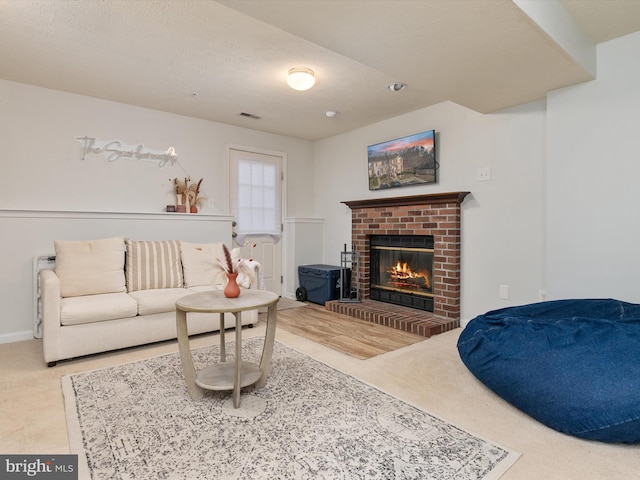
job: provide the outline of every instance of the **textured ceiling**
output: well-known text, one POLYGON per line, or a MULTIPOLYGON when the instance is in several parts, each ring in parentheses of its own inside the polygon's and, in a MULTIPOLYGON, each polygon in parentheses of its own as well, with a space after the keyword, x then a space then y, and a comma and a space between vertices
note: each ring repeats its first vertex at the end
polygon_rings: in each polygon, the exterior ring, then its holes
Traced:
MULTIPOLYGON (((72 0, 0 0, 0 78, 305 139, 320 139, 447 100, 484 113, 543 98, 549 90, 589 80, 594 77, 516 4, 509 0, 452 1, 446 0, 166 0, 162 1, 72 0), (307 92, 292 91, 285 83, 286 72, 297 65, 314 69, 318 80, 316 86, 307 92), (395 94, 385 88, 388 83, 402 81, 409 87, 395 94), (322 114, 327 110, 341 111, 340 117, 329 119, 322 114), (260 119, 241 117, 242 112, 257 115, 260 119)), ((595 44, 640 30, 640 0, 564 0, 560 2, 595 44)))

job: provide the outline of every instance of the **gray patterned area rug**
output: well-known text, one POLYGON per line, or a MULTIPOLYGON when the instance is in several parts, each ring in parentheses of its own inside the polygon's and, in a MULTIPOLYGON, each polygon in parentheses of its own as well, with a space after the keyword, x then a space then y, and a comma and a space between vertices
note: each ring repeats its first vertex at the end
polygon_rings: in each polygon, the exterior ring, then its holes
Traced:
MULTIPOLYGON (((299 480, 382 479, 493 480, 502 475, 516 460, 519 454, 461 429, 288 347, 276 342, 271 374, 263 389, 243 388, 240 409, 234 409, 229 392, 208 392, 202 401, 192 402, 186 390, 177 353, 79 374, 66 376, 62 378, 71 451, 79 455, 80 479, 284 479, 299 480)), ((263 337, 243 341, 243 359, 258 363, 263 337)), ((199 369, 218 358, 218 346, 194 350, 194 362, 199 369)), ((228 344, 227 352, 233 353, 234 349, 228 344)))

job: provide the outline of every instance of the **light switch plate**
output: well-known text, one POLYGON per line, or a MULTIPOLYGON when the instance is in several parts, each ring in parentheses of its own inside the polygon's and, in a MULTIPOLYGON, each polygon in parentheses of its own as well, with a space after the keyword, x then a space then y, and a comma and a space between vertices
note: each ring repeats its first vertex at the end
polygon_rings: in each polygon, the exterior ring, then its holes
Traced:
POLYGON ((477 169, 477 181, 490 181, 491 179, 491 168, 489 167, 482 167, 477 169))

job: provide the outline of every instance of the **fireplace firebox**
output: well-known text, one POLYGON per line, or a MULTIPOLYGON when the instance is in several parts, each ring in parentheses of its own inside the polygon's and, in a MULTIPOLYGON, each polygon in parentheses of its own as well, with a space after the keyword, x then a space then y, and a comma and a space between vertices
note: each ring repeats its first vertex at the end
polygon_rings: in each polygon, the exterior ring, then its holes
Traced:
POLYGON ((371 235, 369 239, 370 243, 370 299, 433 312, 434 306, 433 269, 434 239, 433 235, 371 235))

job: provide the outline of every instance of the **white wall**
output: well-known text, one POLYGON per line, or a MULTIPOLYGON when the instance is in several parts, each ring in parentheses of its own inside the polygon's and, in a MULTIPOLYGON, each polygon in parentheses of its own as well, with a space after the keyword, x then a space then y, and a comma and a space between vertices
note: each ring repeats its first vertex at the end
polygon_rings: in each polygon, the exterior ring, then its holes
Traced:
POLYGON ((536 102, 490 115, 483 115, 450 102, 446 102, 315 143, 314 172, 316 216, 325 219, 324 242, 324 262, 338 265, 343 243, 351 244, 351 210, 340 201, 380 197, 390 197, 453 191, 471 191, 462 205, 462 295, 461 315, 464 322, 489 309, 537 301, 544 285, 545 125, 545 102, 536 102), (407 187, 382 191, 369 191, 367 179, 367 146, 430 129, 436 130, 438 160, 440 164, 439 179, 436 185, 407 187), (477 169, 490 166, 492 178, 489 182, 477 182, 477 169), (510 299, 498 299, 499 285, 509 285, 510 299))
POLYGON ((545 290, 548 299, 598 297, 612 297, 640 303, 640 256, 636 253, 640 244, 639 203, 637 197, 640 166, 637 143, 640 120, 640 64, 636 60, 640 45, 640 31, 622 38, 599 45, 597 51, 598 75, 597 80, 551 92, 545 102, 536 102, 489 115, 481 115, 449 102, 401 116, 319 142, 315 145, 314 168, 316 216, 327 219, 324 234, 324 262, 336 263, 343 243, 350 242, 350 210, 339 201, 386 196, 398 196, 468 189, 471 193, 462 206, 462 323, 491 308, 539 301, 539 290, 545 290), (381 192, 367 191, 366 146, 432 128, 438 132, 438 158, 442 165, 438 185, 400 188, 381 192), (492 181, 476 182, 477 167, 491 167, 492 181), (498 285, 509 285, 509 300, 498 300, 498 285))
MULTIPOLYGON (((110 235, 120 235, 142 240, 172 238, 198 241, 230 241, 229 202, 227 145, 235 145, 286 153, 287 159, 286 172, 286 217, 292 219, 313 216, 312 147, 311 142, 47 89, 0 80, 0 145, 2 173, 0 177, 0 265, 0 304, 4 305, 0 325, 0 342, 28 338, 33 317, 31 264, 33 255, 52 252, 55 238, 78 239, 99 238, 110 235), (101 156, 82 161, 80 144, 73 137, 84 135, 164 151, 172 145, 178 154, 179 164, 162 168, 153 163, 121 159, 111 163, 101 156), (210 200, 200 214, 202 221, 187 222, 163 212, 167 204, 176 204, 170 179, 184 176, 186 171, 194 181, 203 177, 202 194, 210 200), (70 212, 89 212, 76 218, 70 212), (116 213, 105 218, 104 212, 116 213)), ((285 278, 285 291, 295 291, 296 278, 285 278)), ((296 252, 299 247, 294 243, 286 245, 287 251, 296 252)))
POLYGON ((309 193, 314 186, 306 173, 311 169, 312 142, 142 108, 11 82, 0 80, 0 139, 2 147, 2 175, 0 179, 0 209, 8 209, 131 212, 162 212, 166 205, 176 203, 170 179, 189 174, 194 181, 203 178, 202 194, 211 201, 202 213, 229 213, 227 145, 231 144, 287 153, 289 188, 287 194, 286 217, 309 216, 314 210, 309 193), (164 151, 172 145, 178 154, 179 164, 159 168, 153 163, 122 159, 110 163, 103 156, 82 160, 80 144, 73 139, 84 135, 105 140, 118 140, 131 145, 143 144, 147 148, 164 151))
POLYGON ((640 32, 598 46, 598 74, 596 80, 550 93, 548 97, 548 150, 547 201, 548 241, 547 265, 549 298, 612 297, 636 303, 640 302, 640 204, 638 196, 640 173, 639 137, 640 113, 640 64, 637 60, 640 49, 640 32))
MULTIPOLYGON (((295 275, 297 263, 339 263, 339 253, 351 240, 351 212, 341 201, 387 196, 399 196, 462 190, 471 192, 462 206, 462 322, 492 308, 538 301, 540 289, 547 289, 548 298, 589 297, 612 297, 639 302, 640 256, 636 254, 640 230, 636 192, 640 169, 636 147, 640 107, 640 64, 634 61, 640 48, 640 32, 598 46, 598 80, 549 93, 546 103, 536 102, 486 116, 447 102, 314 143, 4 81, 0 81, 0 147, 3 174, 0 178, 0 210, 53 210, 159 212, 173 199, 168 178, 184 175, 179 166, 158 170, 144 164, 81 162, 73 136, 84 135, 112 138, 161 150, 174 145, 183 166, 193 178, 204 178, 203 191, 213 202, 204 214, 226 214, 229 203, 225 151, 228 143, 288 153, 287 225, 296 227, 284 235, 292 244, 296 238, 314 239, 324 218, 323 238, 316 240, 323 253, 320 261, 309 242, 285 252, 287 276, 295 275), (436 129, 441 166, 439 184, 372 192, 368 191, 366 146, 428 129, 436 129), (491 167, 492 181, 475 181, 478 167, 491 167), (498 299, 498 285, 510 286, 510 299, 498 299), (311 250, 314 258, 303 258, 311 250)), ((52 240, 30 238, 44 232, 21 229, 20 224, 0 224, 2 232, 0 299, 6 310, 0 321, 0 337, 31 330, 31 295, 15 295, 15 291, 31 291, 30 264, 34 249, 42 248, 52 240), (20 303, 7 314, 6 306, 20 303)), ((297 278, 284 289, 288 295, 295 290, 297 278)))

